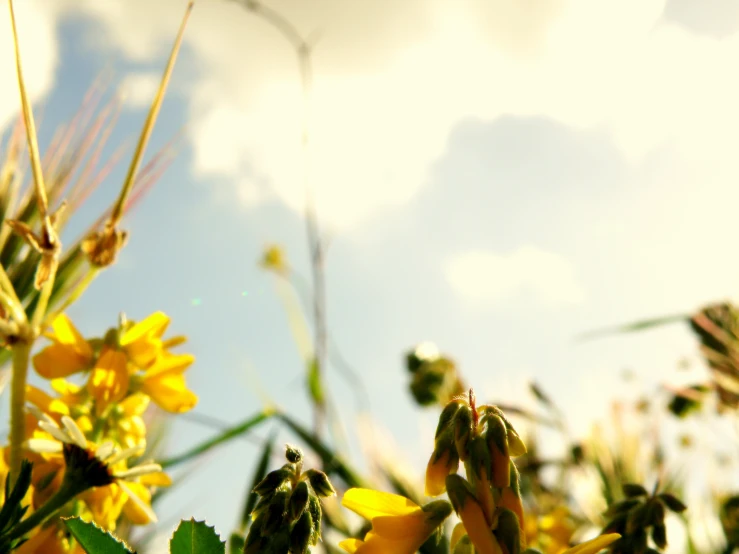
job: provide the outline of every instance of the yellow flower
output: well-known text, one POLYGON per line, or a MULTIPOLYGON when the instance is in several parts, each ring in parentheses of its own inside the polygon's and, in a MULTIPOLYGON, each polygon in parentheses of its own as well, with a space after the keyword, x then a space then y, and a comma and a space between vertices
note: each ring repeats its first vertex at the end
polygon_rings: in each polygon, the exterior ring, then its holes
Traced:
POLYGON ((31 538, 21 545, 15 552, 15 554, 85 554, 85 551, 78 543, 70 541, 68 537, 68 530, 62 528, 63 523, 49 525, 45 527, 37 527, 32 534, 31 538))
POLYGON ((62 415, 69 415, 69 406, 61 399, 52 397, 43 391, 31 385, 26 385, 26 401, 34 405, 40 410, 45 413, 50 414, 53 418, 58 420, 62 415))
POLYGON ((180 413, 188 411, 196 405, 198 398, 194 393, 187 388, 183 373, 194 361, 194 356, 186 354, 182 355, 165 354, 142 375, 141 391, 150 397, 158 405, 164 410, 175 413, 180 413))
POLYGON ((364 541, 357 539, 346 539, 338 545, 351 554, 414 554, 452 511, 448 503, 441 501, 432 502, 422 508, 408 499, 397 495, 367 489, 353 488, 346 492, 342 500, 342 505, 372 522, 372 529, 365 537, 364 541))
POLYGON ((163 349, 162 337, 170 322, 169 317, 162 312, 155 312, 126 330, 120 338, 119 345, 126 354, 131 362, 139 368, 146 369, 158 358, 163 349))
POLYGON ((104 348, 91 373, 87 383, 87 391, 96 400, 95 408, 99 416, 109 405, 123 399, 128 391, 129 383, 129 374, 126 355, 122 352, 109 348, 104 348))
POLYGON ((52 321, 52 332, 45 335, 53 341, 52 345, 46 347, 33 358, 33 364, 38 374, 47 379, 65 377, 89 368, 93 361, 93 351, 91 346, 82 336, 65 314, 60 314, 52 321))

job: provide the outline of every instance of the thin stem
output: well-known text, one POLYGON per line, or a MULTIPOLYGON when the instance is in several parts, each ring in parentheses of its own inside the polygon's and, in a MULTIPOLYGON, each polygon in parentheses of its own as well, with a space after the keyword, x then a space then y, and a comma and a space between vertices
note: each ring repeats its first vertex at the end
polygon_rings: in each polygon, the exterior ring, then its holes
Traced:
POLYGON ((0 304, 5 308, 18 325, 24 326, 27 322, 27 318, 21 304, 15 301, 11 296, 0 290, 0 304))
POLYGON ((10 470, 11 484, 15 481, 21 466, 22 456, 22 444, 26 437, 25 420, 25 397, 27 376, 31 345, 27 340, 22 340, 15 344, 13 348, 12 377, 10 407, 11 411, 10 418, 10 470))
POLYGON ((41 524, 47 519, 63 507, 76 496, 86 489, 69 483, 63 483, 57 492, 45 503, 37 510, 24 520, 9 533, 8 537, 10 540, 21 537, 41 524))
MULTIPOLYGON (((22 304, 4 267, 0 264, 0 291, 4 291, 5 293, 16 307, 22 306, 22 304)), ((25 312, 21 309, 18 315, 23 314, 22 319, 17 323, 22 324, 26 322, 25 312)))
POLYGON ((56 275, 57 268, 55 266, 44 283, 40 291, 38 300, 31 321, 31 327, 34 337, 42 332, 38 328, 46 314, 47 307, 52 293, 56 275))
POLYGON ((84 292, 96 277, 100 271, 100 268, 96 266, 91 266, 83 278, 74 288, 60 307, 49 314, 45 318, 44 324, 48 325, 60 314, 67 310, 84 292))
POLYGON ((110 227, 116 227, 122 216, 130 193, 135 181, 137 172, 145 149, 152 131, 160 109, 168 83, 170 79, 181 44, 188 19, 194 5, 192 0, 188 5, 172 50, 157 93, 153 101, 142 131, 120 194, 113 208, 109 221, 110 227))

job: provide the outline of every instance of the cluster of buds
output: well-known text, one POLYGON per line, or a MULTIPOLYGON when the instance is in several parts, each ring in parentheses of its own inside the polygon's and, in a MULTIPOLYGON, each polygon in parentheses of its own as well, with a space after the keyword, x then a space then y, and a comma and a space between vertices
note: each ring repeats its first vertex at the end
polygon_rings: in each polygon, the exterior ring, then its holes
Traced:
POLYGON ((449 358, 441 355, 434 344, 426 342, 420 344, 413 350, 406 354, 406 368, 411 374, 410 391, 417 403, 422 406, 437 404, 445 405, 450 399, 464 392, 464 386, 459 379, 456 364, 449 358))
POLYGON ((613 554, 655 554, 666 548, 667 544, 665 517, 667 509, 677 513, 683 512, 687 508, 681 501, 671 494, 667 493, 656 494, 656 486, 654 492, 651 496, 643 486, 636 484, 624 484, 623 489, 625 499, 610 506, 606 514, 610 519, 603 532, 618 533, 622 536, 610 546, 613 554), (648 539, 650 535, 655 548, 648 546, 648 539))
POLYGON ((244 554, 269 553, 279 553, 304 554, 311 551, 311 547, 316 545, 321 536, 321 521, 322 513, 319 497, 329 497, 336 494, 326 474, 316 469, 302 470, 303 454, 298 448, 286 445, 286 463, 281 468, 270 472, 252 491, 261 497, 252 515, 252 523, 244 545, 244 554))
POLYGON ((491 405, 476 406, 474 393, 471 389, 467 395, 453 399, 441 413, 435 437, 435 446, 427 467, 426 478, 426 495, 437 496, 446 491, 456 512, 462 521, 455 530, 452 540, 454 552, 472 552, 472 547, 481 552, 515 554, 525 548, 523 509, 519 484, 519 473, 511 458, 526 453, 526 447, 518 434, 499 408, 491 405), (466 479, 457 474, 460 462, 464 463, 466 479))

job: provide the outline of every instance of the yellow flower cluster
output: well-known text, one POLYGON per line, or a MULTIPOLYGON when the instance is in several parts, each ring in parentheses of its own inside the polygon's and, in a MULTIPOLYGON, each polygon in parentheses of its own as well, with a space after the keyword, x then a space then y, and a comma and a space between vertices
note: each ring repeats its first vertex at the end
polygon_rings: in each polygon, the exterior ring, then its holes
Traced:
MULTIPOLYGON (((454 398, 442 412, 437 430, 434 451, 429 461, 426 474, 426 495, 438 496, 446 492, 452 505, 443 500, 432 501, 422 507, 401 496, 365 489, 351 489, 342 497, 344 506, 371 521, 373 529, 362 539, 347 539, 339 545, 350 554, 413 554, 443 523, 453 508, 461 520, 452 533, 450 549, 455 552, 474 552, 478 554, 514 554, 526 548, 524 515, 519 486, 519 474, 511 458, 526 453, 526 447, 502 412, 495 406, 477 406, 471 390, 469 396, 454 398), (457 474, 461 461, 465 467, 466 479, 457 474)), ((595 554, 621 536, 612 532, 571 548, 566 547, 571 535, 562 538, 556 554, 595 554)))
MULTIPOLYGON (((70 471, 70 451, 85 462, 100 464, 104 477, 99 486, 91 486, 62 511, 61 515, 79 515, 112 532, 123 517, 132 524, 146 524, 156 520, 150 505, 152 492, 157 487, 170 485, 171 481, 158 465, 151 463, 140 466, 144 471, 129 467, 128 459, 143 454, 146 444, 146 427, 143 415, 151 401, 168 412, 180 413, 193 409, 198 397, 186 387, 185 372, 194 360, 193 355, 172 353, 171 349, 185 341, 185 337, 163 338, 170 320, 164 313, 156 312, 138 323, 128 322, 123 317, 117 327, 109 330, 103 338, 85 339, 65 314, 57 315, 45 336, 52 342, 33 357, 33 366, 39 375, 50 380, 52 395, 30 385, 25 388, 27 401, 25 456, 34 463, 32 481, 28 499, 31 511, 36 510, 58 491, 66 473, 70 471), (78 374, 84 378, 77 383, 71 381, 78 374)), ((38 528, 18 552, 22 554, 84 552, 79 545, 70 543, 57 518, 51 524, 38 528)), ((0 473, 7 474, 7 448, 0 473)))

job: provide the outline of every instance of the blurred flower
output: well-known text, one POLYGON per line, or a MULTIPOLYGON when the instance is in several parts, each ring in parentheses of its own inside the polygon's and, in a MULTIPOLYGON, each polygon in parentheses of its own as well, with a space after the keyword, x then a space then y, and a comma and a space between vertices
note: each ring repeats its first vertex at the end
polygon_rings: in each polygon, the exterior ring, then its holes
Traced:
POLYGON ((365 537, 363 541, 358 539, 346 539, 339 544, 346 552, 360 554, 378 553, 397 554, 414 554, 451 513, 451 507, 446 501, 435 501, 421 507, 405 497, 383 492, 359 488, 352 488, 346 492, 342 500, 342 505, 372 522, 372 529, 365 537))

